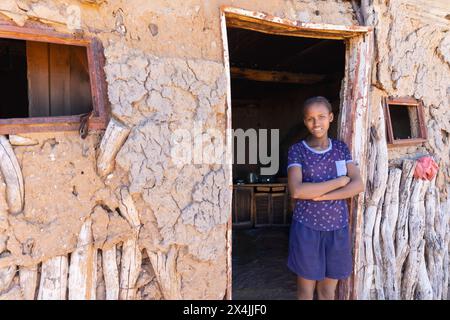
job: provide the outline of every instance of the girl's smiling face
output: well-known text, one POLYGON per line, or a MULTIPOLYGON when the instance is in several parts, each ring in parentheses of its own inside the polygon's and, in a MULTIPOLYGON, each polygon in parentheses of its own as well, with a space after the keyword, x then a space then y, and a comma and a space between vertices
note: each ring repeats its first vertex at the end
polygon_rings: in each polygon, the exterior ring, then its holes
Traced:
POLYGON ((333 113, 329 111, 328 107, 323 103, 317 102, 319 103, 314 103, 310 105, 304 109, 304 117, 303 121, 308 130, 314 137, 319 138, 326 136, 331 122, 333 121, 333 113))

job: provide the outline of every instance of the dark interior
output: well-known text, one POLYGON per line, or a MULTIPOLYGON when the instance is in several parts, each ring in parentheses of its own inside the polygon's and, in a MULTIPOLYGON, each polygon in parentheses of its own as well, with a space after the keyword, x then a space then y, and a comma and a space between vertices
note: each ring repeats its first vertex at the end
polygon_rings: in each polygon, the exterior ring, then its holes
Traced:
MULTIPOLYGON (((311 74, 324 76, 321 81, 306 84, 278 82, 269 82, 255 81, 232 76, 231 86, 232 98, 232 123, 233 129, 241 128, 245 130, 249 128, 262 129, 260 128, 273 129, 278 128, 280 132, 280 169, 276 177, 286 177, 287 151, 289 146, 306 136, 307 132, 302 122, 300 111, 302 103, 309 97, 319 95, 325 96, 332 104, 335 117, 329 132, 330 136, 337 137, 337 118, 339 111, 341 81, 344 77, 345 57, 345 45, 343 41, 322 39, 273 35, 242 29, 228 28, 228 37, 230 56, 230 68, 236 67, 255 70, 261 70, 280 71, 307 75, 311 74)), ((235 164, 233 174, 235 179, 245 179, 250 172, 259 171, 261 164, 254 165, 250 164, 235 164)))
POLYGON ((330 127, 329 136, 337 137, 337 126, 340 104, 341 81, 344 77, 345 61, 345 45, 342 41, 274 35, 236 28, 227 28, 228 35, 231 75, 232 129, 279 129, 279 171, 270 180, 285 186, 269 187, 273 185, 260 180, 255 184, 249 184, 250 173, 259 173, 263 164, 233 164, 233 246, 232 251, 233 299, 296 299, 296 276, 286 267, 288 249, 289 226, 294 202, 289 199, 287 185, 287 152, 289 147, 308 135, 300 113, 303 102, 309 97, 319 95, 324 96, 332 103, 335 120, 330 127), (285 74, 269 81, 253 76, 262 70, 285 74))
POLYGON ((389 105, 389 112, 391 120, 394 138, 395 139, 405 139, 416 138, 412 133, 411 126, 410 112, 417 112, 415 108, 413 107, 394 105, 389 105))
POLYGON ((7 118, 28 117, 28 95, 27 72, 26 41, 7 39, 0 39, 0 86, 1 90, 0 109, 0 118, 7 118))

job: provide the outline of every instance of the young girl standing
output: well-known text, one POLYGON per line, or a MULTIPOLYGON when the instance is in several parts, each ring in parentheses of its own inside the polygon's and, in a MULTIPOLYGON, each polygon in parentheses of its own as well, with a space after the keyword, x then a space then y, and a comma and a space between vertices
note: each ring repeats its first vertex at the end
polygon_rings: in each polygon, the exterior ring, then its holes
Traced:
POLYGON ((334 117, 331 106, 326 98, 319 96, 306 100, 303 106, 303 121, 310 134, 307 138, 291 146, 288 153, 288 182, 291 195, 296 201, 289 237, 289 247, 288 266, 297 276, 297 298, 303 300, 312 300, 316 288, 318 299, 334 299, 336 286, 339 279, 346 279, 352 273, 352 261, 350 237, 348 226, 348 211, 346 199, 365 190, 357 167, 353 162, 347 146, 343 141, 328 138, 328 129, 334 117))

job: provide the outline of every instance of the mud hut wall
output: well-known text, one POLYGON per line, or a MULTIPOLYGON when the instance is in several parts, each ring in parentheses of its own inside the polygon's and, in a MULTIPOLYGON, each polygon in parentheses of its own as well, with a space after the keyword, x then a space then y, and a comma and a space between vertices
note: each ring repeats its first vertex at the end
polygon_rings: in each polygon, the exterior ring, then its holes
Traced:
POLYGON ((106 80, 112 117, 106 131, 92 132, 83 141, 76 132, 32 133, 2 137, 2 182, 0 189, 0 297, 16 299, 222 299, 226 293, 227 279, 226 234, 231 192, 227 185, 230 172, 221 164, 189 163, 178 167, 171 159, 172 134, 178 128, 191 130, 194 125, 200 126, 200 134, 213 127, 224 131, 227 123, 225 106, 226 78, 223 62, 219 7, 229 5, 301 21, 346 25, 357 24, 349 1, 214 1, 78 0, 5 0, 0 2, 0 18, 20 26, 36 26, 98 38, 104 46, 106 80))
POLYGON ((449 203, 450 177, 450 23, 448 19, 449 6, 447 1, 435 1, 430 5, 415 1, 373 1, 366 9, 366 23, 375 27, 375 53, 373 65, 371 102, 372 106, 370 152, 369 172, 364 213, 364 240, 358 248, 361 257, 355 269, 359 276, 355 288, 355 297, 362 299, 448 299, 448 248, 450 208, 449 203), (415 146, 388 148, 385 143, 384 118, 381 107, 382 99, 389 96, 400 97, 411 97, 421 100, 425 107, 425 121, 428 137, 425 143, 415 146), (410 172, 415 159, 425 155, 433 157, 440 167, 434 180, 426 182, 413 179, 410 172))

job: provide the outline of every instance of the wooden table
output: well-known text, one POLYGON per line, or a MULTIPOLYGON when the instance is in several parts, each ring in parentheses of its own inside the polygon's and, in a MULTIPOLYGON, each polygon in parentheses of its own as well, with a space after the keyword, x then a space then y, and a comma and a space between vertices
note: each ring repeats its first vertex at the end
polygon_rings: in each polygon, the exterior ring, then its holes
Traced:
POLYGON ((233 184, 233 226, 238 227, 286 226, 290 224, 290 212, 288 204, 289 195, 288 190, 287 183, 259 183, 245 184, 233 184))

